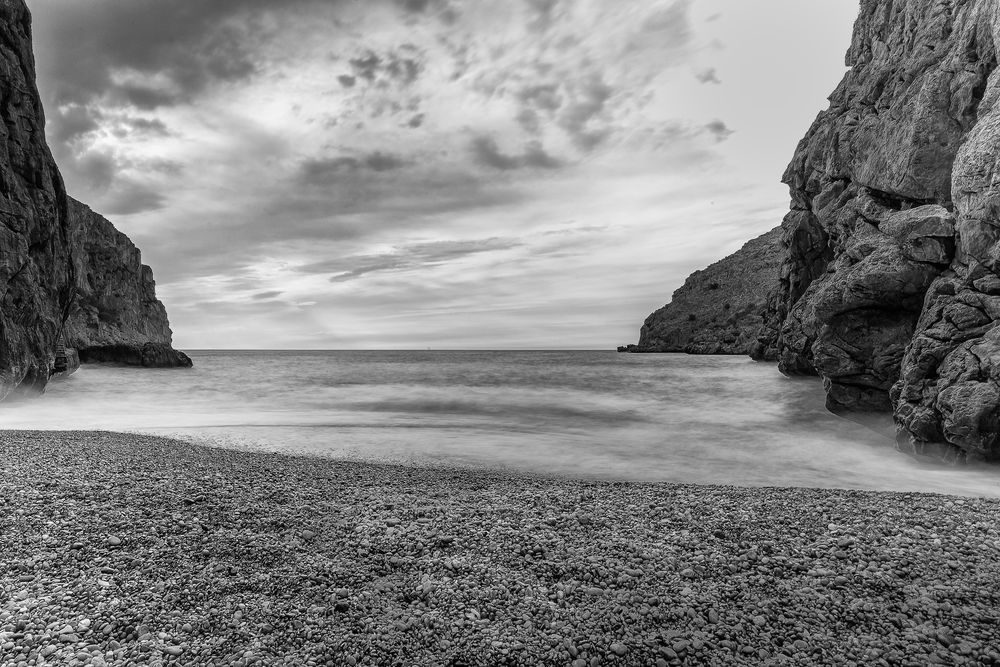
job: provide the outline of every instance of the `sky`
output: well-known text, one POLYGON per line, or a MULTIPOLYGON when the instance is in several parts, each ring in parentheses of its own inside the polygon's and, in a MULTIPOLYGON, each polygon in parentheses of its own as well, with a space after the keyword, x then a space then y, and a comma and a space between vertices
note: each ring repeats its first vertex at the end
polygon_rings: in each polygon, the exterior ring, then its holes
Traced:
POLYGON ((644 317, 665 303, 689 273, 721 258, 780 223, 789 201, 780 177, 801 138, 842 76, 858 0, 280 0, 31 0, 38 83, 47 117, 46 133, 70 194, 109 218, 140 247, 170 316, 175 346, 184 349, 219 348, 380 349, 604 349, 636 341, 644 317))

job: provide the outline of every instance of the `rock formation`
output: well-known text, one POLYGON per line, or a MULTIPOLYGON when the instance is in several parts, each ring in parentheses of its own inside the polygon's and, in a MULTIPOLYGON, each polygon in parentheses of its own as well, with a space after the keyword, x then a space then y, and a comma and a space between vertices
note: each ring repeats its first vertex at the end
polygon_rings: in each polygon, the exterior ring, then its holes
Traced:
POLYGON ((780 228, 776 228, 746 243, 740 250, 702 270, 694 272, 674 293, 670 302, 647 317, 641 329, 638 345, 623 347, 623 351, 646 352, 683 352, 705 354, 747 354, 761 332, 768 291, 772 284, 776 284, 782 257, 779 241, 780 228))
POLYGON ((783 260, 779 285, 770 299, 765 330, 753 352, 757 358, 775 359, 786 374, 816 373, 823 377, 828 407, 835 411, 894 411, 899 449, 946 459, 1000 459, 1000 262, 1000 114, 997 57, 1000 23, 997 0, 863 0, 847 59, 850 69, 800 144, 782 180, 790 186, 793 207, 782 224, 783 260))
POLYGON ((142 263, 139 249, 107 220, 82 203, 69 198, 69 213, 75 281, 75 296, 65 331, 66 345, 77 350, 82 362, 109 361, 152 367, 191 366, 188 356, 171 348, 171 332, 164 306, 156 297, 152 270, 142 263))
POLYGON ((73 353, 57 357, 56 352, 66 342, 78 344, 91 359, 118 357, 118 361, 184 362, 184 355, 170 356, 170 333, 161 305, 156 301, 148 268, 140 268, 138 251, 106 221, 102 224, 74 204, 72 211, 60 174, 45 141, 43 112, 36 87, 31 41, 31 18, 23 0, 0 0, 0 217, 0 399, 42 391, 52 374, 69 372, 73 353), (116 352, 104 354, 109 345, 117 345, 116 352))
POLYGON ((22 0, 0 0, 0 178, 0 400, 10 395, 42 391, 54 365, 54 348, 70 307, 73 282, 66 194, 61 177, 45 141, 43 112, 35 84, 34 64, 31 47, 30 15, 22 0))
MULTIPOLYGON (((782 373, 821 375, 831 410, 842 413, 893 411, 900 450, 946 460, 1000 460, 1000 72, 997 68, 997 46, 1000 41, 1000 0, 862 0, 847 58, 848 71, 797 148, 783 178, 791 192, 792 205, 781 226, 779 275, 764 312, 765 324, 751 352, 755 358, 777 361, 782 373)), ((642 332, 678 331, 683 323, 666 308, 649 319, 642 332)), ((687 319, 713 311, 712 299, 703 297, 700 311, 692 301, 687 319)), ((671 340, 659 333, 648 340, 671 340)))

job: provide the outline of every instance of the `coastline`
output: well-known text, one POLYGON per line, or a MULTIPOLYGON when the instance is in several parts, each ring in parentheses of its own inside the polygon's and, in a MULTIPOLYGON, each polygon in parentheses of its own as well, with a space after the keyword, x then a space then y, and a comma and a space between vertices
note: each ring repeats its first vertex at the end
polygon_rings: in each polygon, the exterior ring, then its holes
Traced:
POLYGON ((1000 618, 1000 500, 913 493, 577 480, 482 470, 410 467, 208 447, 152 436, 103 432, 0 431, 0 515, 5 528, 0 534, 0 664, 285 664, 565 664, 582 665, 782 663, 837 664, 1000 664, 1000 652, 989 644, 1000 618))

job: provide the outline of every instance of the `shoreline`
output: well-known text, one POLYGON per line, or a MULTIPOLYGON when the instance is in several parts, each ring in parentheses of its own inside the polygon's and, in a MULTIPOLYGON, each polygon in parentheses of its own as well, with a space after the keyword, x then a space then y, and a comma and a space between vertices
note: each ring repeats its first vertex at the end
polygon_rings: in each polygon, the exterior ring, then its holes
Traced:
POLYGON ((0 518, 0 582, 0 664, 225 664, 371 664, 651 664, 928 664, 1000 664, 1000 653, 990 645, 1000 614, 1000 500, 925 493, 586 480, 493 470, 357 462, 293 454, 224 449, 152 436, 106 432, 0 431, 0 518))

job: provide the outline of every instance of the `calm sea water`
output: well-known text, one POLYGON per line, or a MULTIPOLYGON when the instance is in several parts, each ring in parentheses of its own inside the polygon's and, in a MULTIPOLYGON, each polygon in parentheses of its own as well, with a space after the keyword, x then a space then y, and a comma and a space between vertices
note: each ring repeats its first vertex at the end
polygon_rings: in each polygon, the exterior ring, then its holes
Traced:
POLYGON ((41 400, 0 405, 0 428, 121 430, 164 434, 213 445, 309 453, 356 459, 496 467, 593 478, 755 485, 784 485, 934 491, 973 495, 1000 495, 1000 470, 956 469, 922 464, 894 451, 887 436, 827 413, 819 381, 783 378, 774 366, 739 357, 623 354, 599 351, 532 352, 452 351, 205 351, 192 353, 194 370, 150 370, 91 364, 64 381, 53 383, 41 400))

